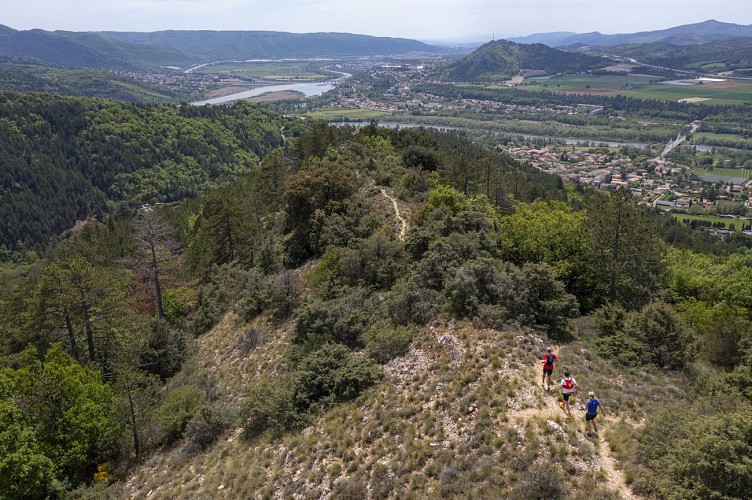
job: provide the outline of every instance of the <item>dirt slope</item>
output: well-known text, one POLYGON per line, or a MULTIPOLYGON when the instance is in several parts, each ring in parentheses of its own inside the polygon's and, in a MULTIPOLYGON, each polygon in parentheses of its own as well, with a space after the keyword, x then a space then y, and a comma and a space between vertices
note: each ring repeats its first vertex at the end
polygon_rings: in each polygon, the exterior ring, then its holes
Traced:
MULTIPOLYGON (((424 328, 407 354, 385 365, 385 380, 352 403, 337 406, 311 422, 309 426, 277 438, 266 435, 249 442, 242 437, 242 428, 235 428, 204 454, 192 454, 178 447, 153 456, 136 469, 116 491, 133 498, 373 498, 517 496, 547 485, 562 498, 588 491, 606 498, 633 498, 602 434, 610 422, 600 422, 601 434, 597 439, 585 437, 582 411, 575 410, 569 419, 558 406, 558 392, 546 393, 540 385, 540 361, 545 343, 536 333, 511 325, 502 331, 474 328, 471 324, 451 322, 424 328)), ((254 375, 284 371, 284 352, 288 331, 284 328, 270 332, 270 342, 243 357, 238 347, 241 334, 248 325, 239 325, 231 315, 201 338, 197 360, 188 368, 212 374, 222 383, 224 400, 236 410, 242 402, 244 386, 254 375)), ((589 352, 572 343, 559 351, 561 361, 556 370, 586 362, 589 352)), ((612 408, 610 420, 633 418, 632 410, 612 408)), ((585 372, 577 380, 586 391, 593 386, 585 372)), ((607 380, 616 380, 618 371, 606 372, 607 380)))

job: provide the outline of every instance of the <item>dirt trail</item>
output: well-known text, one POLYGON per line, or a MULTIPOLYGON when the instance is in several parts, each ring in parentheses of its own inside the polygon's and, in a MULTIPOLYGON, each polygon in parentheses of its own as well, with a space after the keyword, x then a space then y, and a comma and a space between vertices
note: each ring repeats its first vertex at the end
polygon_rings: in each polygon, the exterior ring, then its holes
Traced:
MULTIPOLYGON (((523 427, 530 420, 544 418, 550 422, 565 414, 559 405, 558 390, 558 380, 552 380, 554 388, 546 392, 541 406, 538 396, 545 391, 540 384, 541 360, 536 360, 534 367, 527 372, 526 376, 531 377, 536 383, 520 390, 510 402, 510 416, 517 425, 523 427)), ((597 436, 593 462, 596 471, 602 473, 604 485, 609 489, 619 494, 620 498, 630 500, 642 498, 632 493, 625 481, 623 472, 617 467, 617 462, 611 454, 609 445, 604 436, 602 425, 615 422, 617 418, 609 417, 604 423, 604 416, 599 416, 601 430, 597 436)), ((565 420, 571 425, 576 425, 578 433, 584 433, 584 420, 582 402, 581 398, 577 398, 571 408, 572 417, 565 420)))
POLYGON ((621 498, 630 500, 640 498, 632 493, 625 481, 622 471, 616 467, 616 462, 610 452, 610 448, 601 431, 598 435, 598 453, 600 460, 601 470, 605 476, 605 482, 610 489, 619 493, 621 498))
POLYGON ((408 226, 407 221, 400 213, 396 198, 388 193, 384 188, 381 188, 381 193, 392 202, 396 218, 399 224, 399 231, 398 236, 401 241, 404 241, 408 226))

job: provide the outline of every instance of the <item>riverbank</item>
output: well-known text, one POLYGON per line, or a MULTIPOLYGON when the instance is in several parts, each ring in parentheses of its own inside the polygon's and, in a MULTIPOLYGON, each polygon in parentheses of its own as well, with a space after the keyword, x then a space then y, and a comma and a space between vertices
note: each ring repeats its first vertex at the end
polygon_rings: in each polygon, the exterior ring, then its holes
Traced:
POLYGON ((295 92, 295 98, 304 97, 314 97, 319 96, 335 88, 338 83, 352 76, 350 73, 337 72, 331 71, 342 75, 338 78, 329 80, 322 82, 311 82, 271 85, 265 85, 249 89, 244 89, 237 92, 227 94, 191 103, 197 106, 222 104, 237 100, 244 100, 259 97, 268 94, 274 94, 288 96, 295 92))

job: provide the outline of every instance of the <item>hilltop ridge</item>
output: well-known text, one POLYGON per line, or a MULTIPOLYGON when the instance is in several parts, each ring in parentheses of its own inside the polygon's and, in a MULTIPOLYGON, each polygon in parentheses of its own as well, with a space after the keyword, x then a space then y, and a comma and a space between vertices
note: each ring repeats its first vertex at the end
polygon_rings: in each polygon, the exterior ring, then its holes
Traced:
POLYGON ((596 31, 588 33, 555 32, 547 33, 537 33, 521 37, 511 37, 507 39, 517 43, 542 43, 554 47, 562 47, 580 45, 589 45, 607 47, 619 45, 663 42, 672 43, 678 45, 707 43, 728 38, 752 36, 752 25, 741 25, 733 23, 727 23, 711 19, 701 22, 677 26, 665 29, 632 33, 606 34, 596 31))
POLYGON ((263 31, 163 31, 147 33, 133 32, 82 32, 33 30, 19 31, 5 26, 0 32, 0 56, 31 59, 64 67, 117 69, 152 68, 168 65, 180 66, 225 60, 244 60, 258 58, 299 58, 364 56, 418 52, 437 52, 441 49, 415 40, 342 33, 294 33, 263 31))
MULTIPOLYGON (((152 457, 125 480, 120 492, 130 496, 160 499, 208 495, 230 498, 258 495, 280 498, 294 496, 334 498, 398 498, 417 494, 431 497, 486 496, 519 496, 528 491, 544 495, 563 495, 584 489, 613 498, 632 498, 605 438, 619 420, 630 426, 644 418, 640 393, 671 390, 632 382, 618 367, 610 366, 577 342, 558 348, 562 366, 571 367, 583 391, 595 389, 613 416, 601 424, 601 436, 595 440, 584 435, 582 411, 576 406, 570 419, 557 407, 558 391, 547 393, 539 386, 539 359, 547 344, 536 332, 512 325, 501 330, 476 328, 467 322, 431 324, 419 333, 408 352, 384 365, 385 380, 356 400, 323 413, 300 432, 278 436, 269 433, 249 442, 243 438, 243 428, 237 428, 204 454, 193 455, 180 448, 152 457)), ((234 391, 255 377, 278 372, 289 326, 276 329, 269 342, 244 357, 239 349, 242 331, 249 328, 231 314, 200 340, 196 361, 188 366, 221 381, 225 397, 239 411, 244 397, 234 391)), ((252 324, 261 329, 266 322, 261 318, 252 324)))
POLYGON ((608 64, 607 60, 599 57, 582 54, 566 52, 540 44, 525 45, 503 40, 498 40, 485 44, 463 59, 451 64, 442 71, 442 77, 452 81, 496 81, 508 79, 526 70, 538 71, 544 74, 550 74, 573 71, 584 71, 601 67, 608 64))

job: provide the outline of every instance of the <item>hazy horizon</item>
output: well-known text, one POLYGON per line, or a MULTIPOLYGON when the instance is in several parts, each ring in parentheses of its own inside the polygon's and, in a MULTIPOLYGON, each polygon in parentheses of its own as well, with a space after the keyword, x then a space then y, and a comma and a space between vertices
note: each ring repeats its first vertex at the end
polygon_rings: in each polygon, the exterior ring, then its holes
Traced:
POLYGON ((723 0, 713 3, 690 0, 669 0, 659 2, 615 0, 607 5, 594 0, 575 0, 566 3, 549 0, 531 2, 475 0, 383 0, 379 2, 359 0, 282 0, 274 3, 263 0, 92 0, 5 0, 7 10, 0 23, 17 30, 35 29, 73 31, 134 31, 147 32, 167 30, 276 31, 301 33, 320 32, 343 32, 438 41, 455 38, 481 37, 496 34, 496 38, 554 31, 625 33, 657 30, 714 19, 724 22, 747 25, 752 24, 752 8, 747 0, 723 0))

